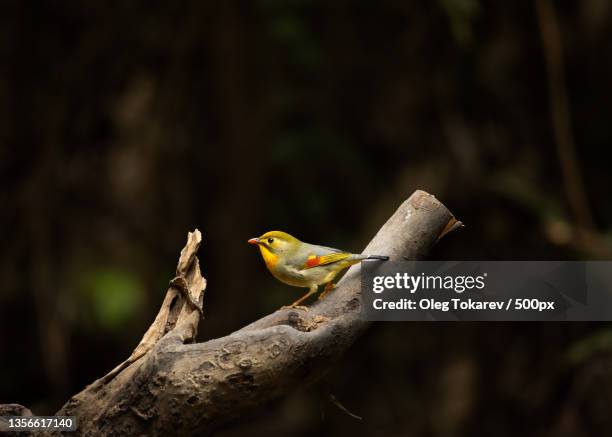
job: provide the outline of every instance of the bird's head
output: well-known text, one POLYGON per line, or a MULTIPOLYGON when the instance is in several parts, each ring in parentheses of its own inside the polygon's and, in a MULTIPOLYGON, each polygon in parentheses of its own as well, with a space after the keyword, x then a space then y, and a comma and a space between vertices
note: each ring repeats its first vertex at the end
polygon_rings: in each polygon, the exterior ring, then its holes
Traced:
POLYGON ((291 252, 297 248, 301 242, 296 238, 282 231, 269 231, 257 238, 248 239, 248 243, 258 245, 265 258, 266 252, 276 256, 280 256, 291 252))

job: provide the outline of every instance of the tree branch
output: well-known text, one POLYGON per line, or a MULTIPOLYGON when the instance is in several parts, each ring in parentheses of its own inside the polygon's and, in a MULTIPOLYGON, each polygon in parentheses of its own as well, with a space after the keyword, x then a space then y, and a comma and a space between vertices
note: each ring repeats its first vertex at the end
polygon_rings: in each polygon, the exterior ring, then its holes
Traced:
MULTIPOLYGON (((227 336, 202 343, 192 343, 197 331, 199 313, 173 286, 169 289, 159 314, 130 358, 107 375, 86 388, 70 400, 57 414, 77 416, 81 435, 208 435, 221 426, 299 387, 311 383, 324 375, 366 328, 368 324, 359 318, 361 301, 359 266, 353 266, 327 297, 311 306, 309 311, 290 309, 279 310, 227 336)), ((435 197, 422 191, 416 191, 381 228, 363 252, 389 255, 393 259, 421 259, 441 236, 461 225, 435 197)), ((176 275, 184 278, 195 301, 201 304, 205 281, 200 274, 196 252, 202 238, 197 230, 189 235, 189 241, 182 253, 176 275)))

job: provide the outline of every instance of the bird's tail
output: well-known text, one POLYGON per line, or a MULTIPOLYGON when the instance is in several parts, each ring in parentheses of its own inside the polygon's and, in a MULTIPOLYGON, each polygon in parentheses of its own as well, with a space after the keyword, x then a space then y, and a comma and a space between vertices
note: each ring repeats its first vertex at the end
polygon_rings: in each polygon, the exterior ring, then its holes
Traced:
POLYGON ((370 255, 366 257, 363 259, 381 260, 385 261, 389 260, 389 258, 388 256, 374 255, 370 255))

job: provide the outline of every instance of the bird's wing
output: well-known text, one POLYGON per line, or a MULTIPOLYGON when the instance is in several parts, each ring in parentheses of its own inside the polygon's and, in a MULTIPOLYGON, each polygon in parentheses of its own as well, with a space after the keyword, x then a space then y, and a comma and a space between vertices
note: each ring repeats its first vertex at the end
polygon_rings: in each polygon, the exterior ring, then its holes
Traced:
POLYGON ((319 255, 325 255, 335 253, 349 253, 338 249, 324 246, 316 245, 310 245, 310 247, 313 251, 314 254, 319 255))
POLYGON ((313 246, 312 253, 307 257, 303 266, 302 270, 320 266, 327 265, 340 261, 344 260, 352 256, 352 253, 343 252, 337 249, 330 248, 321 246, 313 246))

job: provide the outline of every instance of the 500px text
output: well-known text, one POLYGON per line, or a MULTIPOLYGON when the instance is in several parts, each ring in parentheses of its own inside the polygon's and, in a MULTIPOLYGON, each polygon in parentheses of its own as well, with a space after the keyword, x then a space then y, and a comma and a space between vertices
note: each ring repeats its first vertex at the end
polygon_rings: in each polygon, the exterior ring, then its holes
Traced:
POLYGON ((512 310, 527 311, 536 311, 540 312, 555 309, 555 301, 542 301, 538 299, 531 299, 521 298, 517 299, 511 298, 505 301, 481 301, 470 299, 464 300, 457 298, 453 298, 447 301, 440 301, 430 298, 425 298, 416 300, 404 298, 394 301, 388 301, 378 298, 372 302, 373 308, 377 310, 438 310, 444 312, 451 310, 495 310, 508 311, 512 310))

